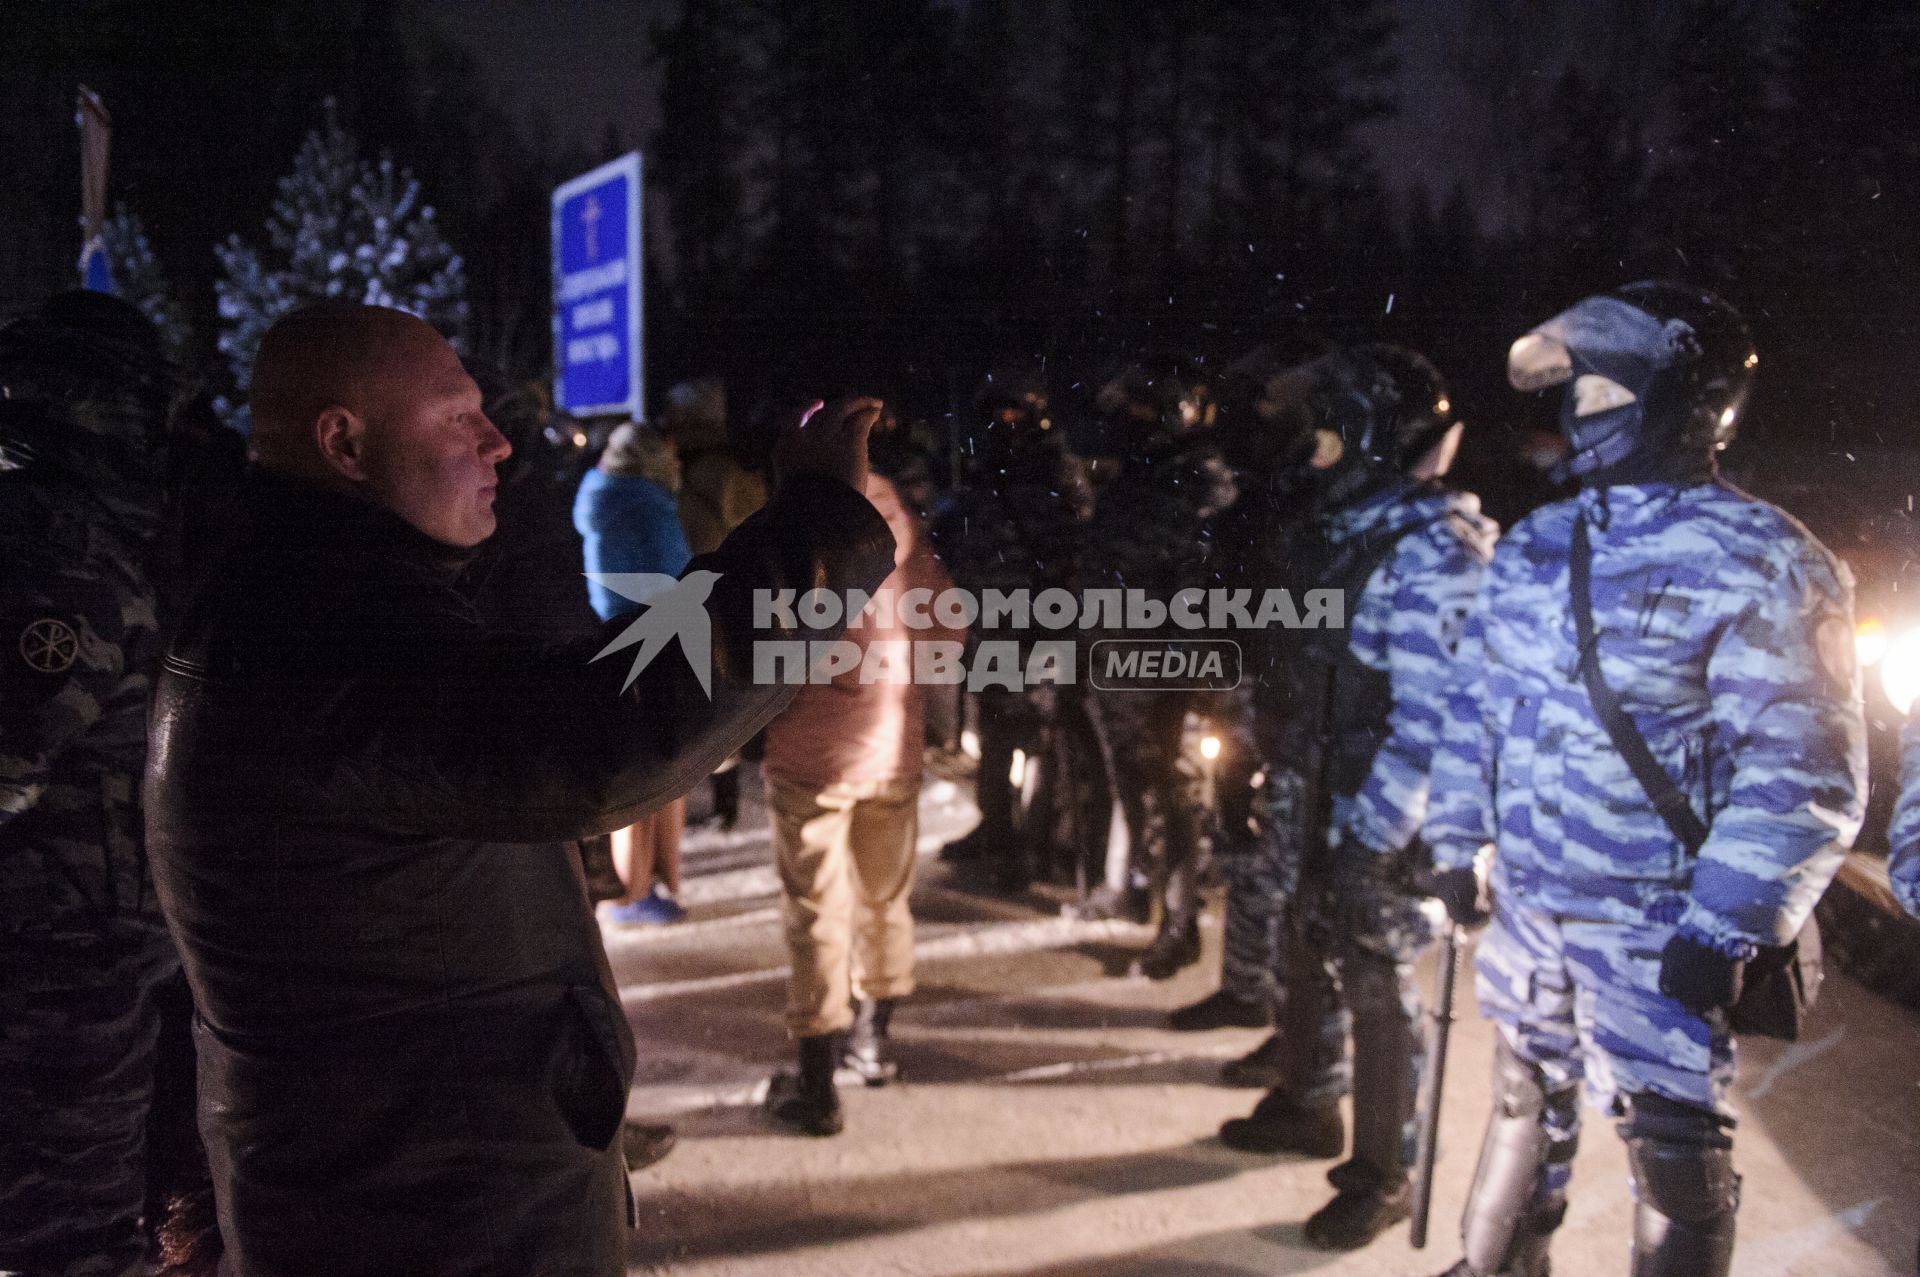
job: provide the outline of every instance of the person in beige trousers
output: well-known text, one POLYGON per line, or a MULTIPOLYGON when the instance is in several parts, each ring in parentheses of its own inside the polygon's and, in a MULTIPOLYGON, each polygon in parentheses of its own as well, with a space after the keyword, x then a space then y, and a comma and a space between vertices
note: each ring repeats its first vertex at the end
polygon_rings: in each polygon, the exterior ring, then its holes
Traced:
MULTIPOLYGON (((826 683, 809 683, 768 727, 764 764, 775 852, 783 887, 783 917, 791 961, 786 1020, 798 1048, 798 1072, 777 1075, 769 1091, 768 1107, 775 1119, 813 1135, 833 1135, 844 1126, 833 1074, 843 1061, 875 1086, 889 1081, 895 1072, 885 1044, 894 1005, 913 990, 913 922, 908 902, 915 861, 924 723, 924 689, 911 683, 911 642, 957 640, 951 629, 908 627, 899 609, 870 609, 843 636, 899 676, 862 681, 859 666, 826 683), (878 643, 893 644, 882 654, 870 650, 878 643)), ((909 590, 928 589, 936 595, 951 585, 919 522, 888 479, 872 474, 864 490, 896 538, 895 570, 875 594, 898 602, 909 590)))

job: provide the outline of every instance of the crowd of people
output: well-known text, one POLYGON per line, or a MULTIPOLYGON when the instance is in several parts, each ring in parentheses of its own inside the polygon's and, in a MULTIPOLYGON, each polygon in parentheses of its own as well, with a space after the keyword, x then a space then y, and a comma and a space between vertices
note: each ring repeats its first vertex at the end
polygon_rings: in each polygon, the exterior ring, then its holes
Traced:
MULTIPOLYGON (((754 607, 780 592, 1131 595, 1337 591, 1343 623, 1243 632, 1243 677, 1222 687, 985 686, 973 700, 979 826, 940 853, 960 881, 1011 892, 1053 875, 1080 887, 1079 914, 1155 923, 1137 970, 1161 980, 1201 960, 1199 918, 1210 864, 1227 888, 1219 989, 1171 1015, 1173 1029, 1273 1028, 1228 1074, 1266 1094, 1219 1137, 1239 1149, 1340 1159, 1305 1236, 1326 1249, 1358 1249, 1409 1214, 1425 1054, 1413 964, 1444 930, 1480 928, 1475 989, 1497 1033, 1493 1105, 1452 1277, 1545 1277, 1585 1100, 1619 1122, 1633 1182, 1635 1277, 1730 1272, 1740 1182, 1733 1168, 1733 1032, 1791 1033, 1806 1005, 1794 946, 1863 820, 1866 751, 1848 569, 1792 518, 1717 479, 1758 359, 1739 314, 1695 287, 1645 282, 1582 300, 1515 340, 1507 364, 1515 390, 1563 395, 1557 477, 1576 490, 1501 532, 1447 476, 1463 432, 1440 371, 1414 350, 1367 341, 1209 361, 1141 358, 1099 383, 1101 459, 1076 456, 1037 367, 995 370, 962 437, 963 481, 945 494, 876 398, 781 410, 761 455, 737 445, 717 383, 677 386, 660 421, 617 423, 588 467, 566 464, 586 435, 401 311, 325 302, 279 320, 253 365, 249 465, 131 306, 99 293, 66 293, 0 330, 0 626, 0 1272, 139 1273, 159 1230, 172 1271, 241 1274, 623 1272, 636 1162, 663 1155, 672 1133, 625 1122, 635 1050, 598 928, 675 923, 688 792, 710 782, 718 821, 739 819, 741 758, 760 760, 792 964, 785 1012, 798 1066, 769 1087, 771 1119, 817 1137, 843 1129, 836 1074, 890 1081, 889 1023, 914 986, 911 893, 930 688, 846 672, 800 686, 756 676, 755 643, 980 643, 958 627, 754 607), (605 659, 657 599, 698 584, 709 658, 605 659), (585 847, 607 838, 618 889, 595 916, 585 847), (1204 767, 1186 746, 1198 721, 1213 735, 1204 767), (1029 758, 1057 766, 1039 805, 1029 758)), ((1903 904, 1920 914, 1920 726, 1910 725, 1890 876, 1903 904)), ((998 633, 1024 657, 1056 634, 1027 614, 998 633)), ((1074 644, 1141 637, 1113 613, 1074 644)))

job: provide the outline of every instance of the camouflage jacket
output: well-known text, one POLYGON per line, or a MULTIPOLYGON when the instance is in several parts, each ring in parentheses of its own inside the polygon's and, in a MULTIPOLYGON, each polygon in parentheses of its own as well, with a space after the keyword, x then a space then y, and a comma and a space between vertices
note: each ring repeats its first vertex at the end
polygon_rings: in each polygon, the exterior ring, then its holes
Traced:
POLYGON ((157 650, 155 601, 141 561, 153 522, 123 521, 73 483, 50 483, 42 471, 0 472, 0 657, 0 938, 35 933, 56 940, 133 940, 162 930, 143 855, 139 787, 145 759, 149 675, 157 650))
POLYGON ((1896 898, 1910 914, 1920 918, 1920 714, 1908 719, 1901 733, 1901 791, 1889 831, 1889 877, 1896 898))
MULTIPOLYGON (((1476 496, 1447 489, 1410 490, 1398 487, 1329 517, 1323 526, 1335 550, 1363 539, 1398 537, 1355 598, 1346 600, 1347 651, 1354 662, 1382 677, 1384 721, 1366 724, 1363 756, 1350 778, 1336 777, 1333 789, 1333 828, 1341 842, 1384 854, 1400 852, 1417 836, 1427 808, 1429 770, 1442 723, 1444 699, 1455 678, 1452 667, 1464 620, 1492 554, 1498 527, 1480 514, 1476 496)), ((1316 582, 1281 580, 1273 583, 1296 589, 1311 588, 1316 582)))
POLYGON ((1834 873, 1862 818, 1865 754, 1861 696, 1853 656, 1851 577, 1846 568, 1789 515, 1720 483, 1625 485, 1591 491, 1533 513, 1503 539, 1461 646, 1462 679, 1450 699, 1425 836, 1442 866, 1464 866, 1484 844, 1495 844, 1494 891, 1573 918, 1621 921, 1653 916, 1734 957, 1793 936, 1834 873), (1661 764, 1712 830, 1696 859, 1674 837, 1609 739, 1581 681, 1569 590, 1569 545, 1576 514, 1584 510, 1590 526, 1592 605, 1602 672, 1661 764))

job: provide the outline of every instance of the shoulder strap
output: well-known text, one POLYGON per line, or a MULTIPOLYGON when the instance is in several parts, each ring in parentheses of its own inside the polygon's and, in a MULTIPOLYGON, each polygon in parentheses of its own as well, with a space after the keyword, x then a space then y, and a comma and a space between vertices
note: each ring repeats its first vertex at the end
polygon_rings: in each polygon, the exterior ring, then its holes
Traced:
POLYGON ((1605 680, 1600 665, 1591 607, 1590 582, 1591 550, 1585 512, 1577 514, 1571 537, 1569 571, 1573 616, 1579 649, 1579 668, 1592 705, 1610 739, 1674 836, 1692 853, 1697 853, 1706 840, 1708 829, 1652 753, 1644 737, 1605 680))

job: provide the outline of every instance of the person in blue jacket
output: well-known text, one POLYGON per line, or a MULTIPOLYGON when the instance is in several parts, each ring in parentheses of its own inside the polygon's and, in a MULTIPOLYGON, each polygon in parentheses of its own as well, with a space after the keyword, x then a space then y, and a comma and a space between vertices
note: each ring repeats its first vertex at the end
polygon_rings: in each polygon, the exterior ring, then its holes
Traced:
MULTIPOLYGON (((653 574, 659 576, 658 589, 668 588, 690 562, 691 550, 678 515, 679 460, 673 446, 653 428, 630 421, 614 429, 598 465, 583 478, 574 504, 573 521, 581 536, 591 605, 603 620, 640 610, 649 591, 626 582, 618 592, 604 581, 606 574, 653 574)), ((605 916, 617 925, 656 925, 682 921, 686 913, 678 902, 681 837, 685 827, 686 801, 682 796, 611 837, 613 860, 625 889, 624 898, 609 905, 605 916)))

